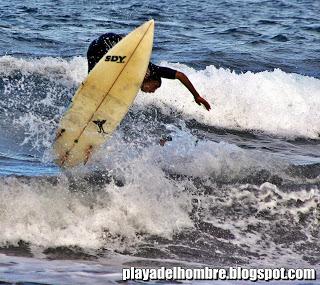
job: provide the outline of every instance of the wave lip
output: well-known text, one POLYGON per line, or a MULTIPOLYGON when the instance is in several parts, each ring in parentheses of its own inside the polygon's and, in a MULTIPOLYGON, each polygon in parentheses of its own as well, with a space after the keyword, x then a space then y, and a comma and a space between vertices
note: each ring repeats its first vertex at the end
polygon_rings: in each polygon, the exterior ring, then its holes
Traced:
MULTIPOLYGON (((318 144, 320 131, 320 116, 318 111, 320 107, 320 79, 284 72, 278 69, 273 71, 267 71, 256 73, 248 72, 239 74, 222 68, 218 69, 211 65, 204 70, 196 70, 185 65, 162 62, 161 65, 171 67, 182 71, 187 74, 202 96, 206 98, 212 106, 210 113, 196 104, 187 89, 176 80, 164 80, 162 87, 153 95, 140 92, 130 112, 134 117, 143 110, 146 116, 154 116, 145 110, 152 109, 160 110, 160 115, 174 120, 179 119, 189 122, 195 120, 197 124, 187 124, 192 127, 201 128, 209 137, 211 133, 218 134, 220 130, 232 130, 255 135, 263 133, 270 135, 276 140, 283 137, 291 139, 303 138, 306 145, 310 139, 310 144, 318 144)), ((8 56, 0 57, 0 86, 3 98, 1 105, 4 109, 1 119, 2 130, 13 130, 6 133, 7 139, 5 146, 11 142, 39 150, 46 150, 51 146, 54 132, 60 117, 67 108, 75 89, 86 76, 86 58, 75 57, 68 60, 57 58, 24 59, 8 56)), ((149 127, 149 122, 143 122, 143 117, 137 128, 149 127)), ((47 162, 46 157, 42 162, 47 162)))
POLYGON ((213 66, 208 66, 205 70, 197 71, 184 65, 163 63, 168 66, 184 71, 198 89, 199 93, 205 97, 212 105, 212 110, 207 112, 194 103, 190 95, 178 81, 167 81, 163 88, 156 92, 155 96, 149 96, 143 93, 136 102, 143 104, 152 104, 161 108, 162 112, 168 114, 173 111, 188 119, 192 118, 203 124, 227 129, 244 130, 252 132, 262 132, 278 136, 291 137, 302 137, 314 139, 319 139, 320 131, 320 117, 318 111, 320 107, 320 79, 294 74, 289 74, 277 69, 273 71, 267 71, 256 73, 249 72, 238 74, 222 68, 218 69, 213 66))

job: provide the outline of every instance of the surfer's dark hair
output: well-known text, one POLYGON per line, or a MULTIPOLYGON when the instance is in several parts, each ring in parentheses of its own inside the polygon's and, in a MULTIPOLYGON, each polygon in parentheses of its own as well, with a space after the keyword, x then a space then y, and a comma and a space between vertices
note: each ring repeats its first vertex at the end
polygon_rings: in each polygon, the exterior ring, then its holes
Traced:
POLYGON ((161 78, 156 71, 156 70, 152 64, 149 64, 147 72, 145 77, 145 81, 157 81, 159 83, 159 87, 160 87, 162 82, 161 78))
POLYGON ((161 86, 162 82, 161 77, 157 76, 149 76, 147 79, 147 81, 157 81, 159 84, 159 88, 161 86))

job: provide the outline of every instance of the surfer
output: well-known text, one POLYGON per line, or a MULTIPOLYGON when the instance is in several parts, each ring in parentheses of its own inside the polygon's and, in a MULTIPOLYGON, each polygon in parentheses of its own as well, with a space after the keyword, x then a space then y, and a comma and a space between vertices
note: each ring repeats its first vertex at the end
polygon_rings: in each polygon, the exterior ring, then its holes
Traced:
MULTIPOLYGON (((202 105, 209 111, 211 108, 210 104, 203 98, 199 94, 196 90, 193 85, 185 74, 179 71, 166 67, 158 66, 150 62, 143 82, 141 88, 142 92, 154 93, 161 85, 161 78, 172 79, 178 79, 190 92, 194 97, 195 102, 199 105, 203 104, 202 105)), ((113 33, 107 33, 102 35, 98 38, 93 41, 89 46, 87 53, 88 67, 88 72, 90 72, 93 68, 99 61, 108 51, 111 48, 121 40, 125 36, 113 33)))

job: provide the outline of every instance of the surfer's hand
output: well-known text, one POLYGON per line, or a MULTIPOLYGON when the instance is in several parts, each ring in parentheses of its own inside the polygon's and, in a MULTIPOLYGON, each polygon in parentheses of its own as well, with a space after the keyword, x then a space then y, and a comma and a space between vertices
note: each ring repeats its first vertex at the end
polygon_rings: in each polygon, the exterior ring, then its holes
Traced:
POLYGON ((203 98, 201 96, 197 96, 196 98, 195 96, 195 101, 198 105, 202 105, 201 104, 209 111, 211 108, 210 104, 203 98))

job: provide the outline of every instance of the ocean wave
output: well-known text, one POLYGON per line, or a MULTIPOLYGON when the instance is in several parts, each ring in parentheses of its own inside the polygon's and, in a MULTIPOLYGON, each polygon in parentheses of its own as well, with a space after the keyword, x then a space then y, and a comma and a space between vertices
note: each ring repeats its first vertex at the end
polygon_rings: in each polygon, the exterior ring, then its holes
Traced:
MULTIPOLYGON (((155 254, 165 259, 174 259, 192 262, 228 264, 235 261, 239 263, 272 264, 276 259, 283 265, 306 265, 319 263, 319 256, 310 249, 319 247, 319 234, 317 230, 319 215, 320 192, 317 186, 296 189, 279 187, 268 182, 256 185, 252 184, 221 184, 211 177, 169 176, 158 167, 140 159, 125 168, 121 178, 118 173, 92 172, 87 174, 79 172, 70 176, 64 174, 57 177, 27 178, 8 177, 0 179, 0 224, 2 231, 0 238, 0 249, 17 247, 17 252, 26 250, 32 255, 41 252, 50 255, 62 256, 69 252, 77 258, 88 256, 97 257, 106 252, 113 252, 145 258, 152 258, 155 254), (117 184, 116 179, 124 179, 124 183, 117 184), (304 258, 295 260, 298 255, 304 258)), ((200 168, 197 163, 194 168, 200 168)))
MULTIPOLYGON (((220 128, 242 130, 253 132, 265 132, 276 136, 301 137, 318 139, 320 131, 319 99, 320 93, 320 79, 294 74, 289 74, 277 69, 273 71, 268 71, 256 73, 248 72, 241 74, 237 74, 229 70, 209 66, 204 70, 196 70, 185 65, 164 62, 160 64, 180 70, 187 74, 200 94, 212 104, 212 110, 208 112, 194 103, 192 96, 182 84, 176 80, 164 80, 163 86, 152 95, 140 92, 135 103, 141 106, 153 105, 161 109, 164 114, 172 114, 180 115, 186 119, 194 119, 203 124, 220 128)), ((0 57, 2 87, 7 97, 18 90, 19 95, 29 88, 29 102, 35 102, 36 98, 31 95, 43 92, 42 97, 51 99, 57 97, 54 104, 65 107, 67 103, 59 101, 63 89, 68 90, 69 96, 85 77, 87 72, 86 59, 79 57, 72 58, 68 60, 59 58, 21 59, 9 56, 0 57), (51 85, 52 94, 45 89, 43 91, 36 89, 42 86, 36 82, 48 80, 51 85), (21 78, 27 77, 28 80, 14 80, 18 73, 21 78)))
POLYGON ((320 108, 320 103, 318 99, 320 95, 320 80, 296 74, 289 74, 277 69, 272 72, 268 71, 256 73, 249 72, 242 74, 237 74, 229 70, 209 66, 204 70, 198 71, 184 65, 178 64, 162 63, 167 66, 181 70, 187 74, 202 96, 206 98, 212 105, 212 110, 208 112, 194 103, 193 98, 184 87, 178 81, 166 81, 163 88, 159 89, 154 95, 141 94, 137 99, 136 104, 151 104, 161 108, 162 112, 169 114, 172 110, 188 119, 194 119, 203 124, 227 129, 246 130, 252 132, 264 132, 278 136, 293 137, 302 137, 318 139, 320 131, 320 116, 317 110, 320 108))

